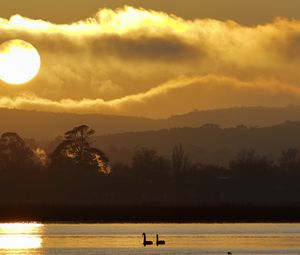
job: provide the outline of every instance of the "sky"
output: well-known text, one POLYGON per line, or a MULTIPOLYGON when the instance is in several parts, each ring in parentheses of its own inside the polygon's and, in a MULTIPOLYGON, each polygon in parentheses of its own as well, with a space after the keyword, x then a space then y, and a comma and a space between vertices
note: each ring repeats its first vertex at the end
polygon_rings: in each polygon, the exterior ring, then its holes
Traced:
POLYGON ((119 8, 126 5, 138 8, 141 7, 145 8, 177 15, 186 19, 195 19, 212 18, 222 20, 233 20, 245 25, 251 25, 269 22, 277 17, 284 17, 298 19, 300 18, 300 2, 297 0, 184 0, 127 0, 36 0, 0 0, 0 17, 7 18, 15 14, 19 14, 34 19, 41 19, 57 23, 68 23, 87 18, 96 13, 99 8, 119 8))
POLYGON ((281 106, 289 104, 300 104, 300 76, 298 68, 300 61, 300 9, 300 0, 254 0, 250 1, 228 0, 143 1, 53 0, 0 0, 0 43, 13 39, 22 39, 34 45, 41 57, 41 69, 38 75, 30 82, 21 86, 12 86, 0 81, 0 107, 61 112, 94 113, 142 116, 154 118, 160 118, 192 111, 196 109, 211 109, 241 106, 281 106))

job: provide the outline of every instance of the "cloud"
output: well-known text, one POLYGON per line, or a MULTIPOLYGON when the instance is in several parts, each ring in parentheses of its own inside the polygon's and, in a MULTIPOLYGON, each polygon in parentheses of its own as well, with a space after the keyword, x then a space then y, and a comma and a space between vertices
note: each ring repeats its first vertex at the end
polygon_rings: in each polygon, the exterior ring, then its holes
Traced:
POLYGON ((244 101, 249 105, 256 105, 267 100, 270 105, 276 105, 278 97, 280 95, 282 104, 295 103, 300 97, 300 88, 274 80, 266 80, 244 81, 229 77, 223 76, 208 75, 206 76, 191 76, 193 77, 182 76, 142 93, 126 96, 116 99, 106 101, 102 99, 88 99, 86 98, 81 100, 65 99, 57 101, 28 95, 20 96, 14 98, 4 97, 0 97, 0 107, 11 108, 50 110, 56 112, 102 113, 107 114, 112 114, 141 115, 149 117, 167 117, 173 109, 177 112, 183 113, 196 108, 213 108, 214 104, 220 107, 230 107, 236 105, 241 105, 244 101), (210 99, 209 98, 213 93, 214 97, 210 99), (251 98, 252 95, 257 98, 251 98))
POLYGON ((70 24, 55 24, 41 20, 34 20, 17 15, 8 19, 0 19, 0 42, 17 38, 31 42, 40 52, 42 59, 42 68, 38 77, 27 85, 16 88, 0 83, 0 106, 42 110, 78 112, 90 112, 144 115, 154 117, 170 115, 199 108, 209 108, 242 105, 240 98, 245 98, 245 104, 265 104, 272 105, 295 102, 299 99, 300 77, 298 73, 298 64, 300 64, 300 21, 279 18, 270 23, 249 27, 230 21, 219 21, 211 19, 187 20, 165 13, 128 7, 115 10, 102 9, 93 17, 70 24), (177 92, 189 98, 178 103, 177 92), (252 99, 242 93, 249 93, 249 89, 253 95, 252 99), (231 96, 227 95, 223 88, 231 90, 231 96), (166 102, 171 106, 162 109, 162 104, 166 102), (200 103, 197 97, 203 99, 200 103))

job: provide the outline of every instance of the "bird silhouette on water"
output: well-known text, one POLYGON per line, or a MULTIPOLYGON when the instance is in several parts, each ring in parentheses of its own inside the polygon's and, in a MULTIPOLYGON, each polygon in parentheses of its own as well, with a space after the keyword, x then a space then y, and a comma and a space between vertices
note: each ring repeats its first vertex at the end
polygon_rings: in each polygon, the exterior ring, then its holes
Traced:
POLYGON ((159 236, 160 235, 156 234, 156 244, 157 246, 161 245, 165 245, 165 241, 163 240, 159 240, 159 236))
POLYGON ((145 233, 141 234, 143 235, 143 244, 144 246, 151 245, 154 243, 151 241, 147 241, 146 238, 146 234, 145 233))

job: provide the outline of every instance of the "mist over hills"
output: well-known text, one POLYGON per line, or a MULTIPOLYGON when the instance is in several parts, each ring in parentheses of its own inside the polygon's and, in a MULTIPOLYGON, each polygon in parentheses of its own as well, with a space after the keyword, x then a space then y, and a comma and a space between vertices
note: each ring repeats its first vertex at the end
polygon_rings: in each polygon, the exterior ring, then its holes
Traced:
POLYGON ((300 120, 300 106, 288 106, 283 108, 260 107, 247 107, 223 109, 200 111, 196 111, 182 115, 173 116, 166 119, 151 119, 139 117, 87 114, 83 115, 66 113, 56 113, 32 111, 8 109, 0 109, 0 116, 1 120, 0 133, 9 131, 16 132, 22 136, 28 138, 33 138, 38 141, 43 140, 53 140, 56 136, 61 135, 67 130, 79 125, 85 124, 91 127, 95 130, 97 135, 118 134, 116 133, 133 132, 166 129, 178 127, 199 127, 205 124, 210 123, 217 124, 222 127, 234 127, 239 125, 264 127, 279 124, 288 121, 296 121, 300 120))

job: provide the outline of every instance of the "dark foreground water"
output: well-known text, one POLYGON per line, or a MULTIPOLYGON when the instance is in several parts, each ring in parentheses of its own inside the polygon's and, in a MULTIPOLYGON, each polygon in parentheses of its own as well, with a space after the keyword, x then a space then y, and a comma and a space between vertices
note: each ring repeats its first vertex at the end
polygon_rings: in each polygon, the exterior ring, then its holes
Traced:
POLYGON ((104 255, 122 254, 126 255, 143 254, 158 254, 190 255, 197 254, 227 254, 228 250, 234 254, 300 254, 300 224, 33 224, 0 224, 0 255, 10 255, 18 254, 27 255, 31 254, 40 255, 80 255, 84 254, 89 255, 104 255), (147 239, 154 241, 156 233, 159 233, 161 238, 166 241, 166 246, 158 246, 154 245, 147 247, 143 247, 142 242, 142 232, 147 232, 147 239))

